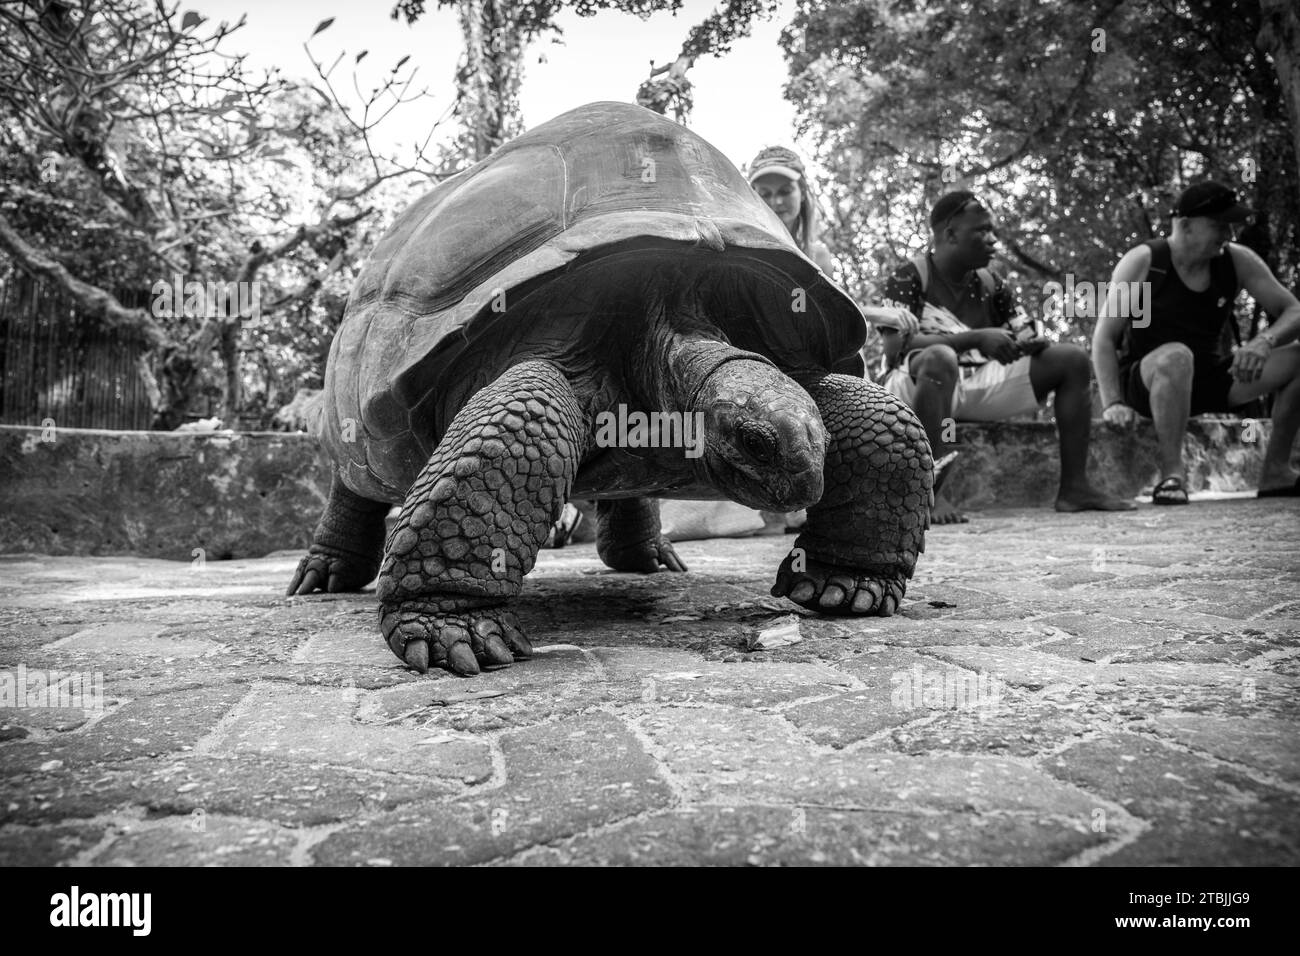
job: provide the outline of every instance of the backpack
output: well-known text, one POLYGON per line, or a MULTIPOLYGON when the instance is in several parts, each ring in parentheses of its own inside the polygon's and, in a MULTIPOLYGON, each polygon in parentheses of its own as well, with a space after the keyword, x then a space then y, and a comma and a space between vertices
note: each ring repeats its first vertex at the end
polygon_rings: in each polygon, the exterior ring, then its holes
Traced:
MULTIPOLYGON (((920 278, 922 299, 929 285, 928 253, 923 252, 908 260, 916 269, 920 278)), ((986 266, 976 270, 976 274, 980 281, 987 295, 992 295, 997 287, 995 275, 986 266)), ((881 356, 880 376, 884 376, 897 367, 902 357, 902 352, 894 355, 886 354, 881 356)))
MULTIPOLYGON (((928 266, 928 254, 922 253, 908 260, 917 270, 920 276, 922 296, 928 288, 929 273, 928 266)), ((987 294, 992 295, 996 290, 996 279, 993 273, 986 266, 975 270, 977 275, 987 294)))

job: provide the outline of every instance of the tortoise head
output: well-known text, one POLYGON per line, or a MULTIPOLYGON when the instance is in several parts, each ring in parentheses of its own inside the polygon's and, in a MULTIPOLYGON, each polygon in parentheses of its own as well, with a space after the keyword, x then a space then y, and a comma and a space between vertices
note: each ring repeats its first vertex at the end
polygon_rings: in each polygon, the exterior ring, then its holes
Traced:
POLYGON ((811 506, 822 497, 824 456, 827 448, 827 435, 816 404, 802 386, 763 360, 739 358, 721 364, 701 382, 691 406, 704 416, 704 446, 696 466, 703 471, 700 478, 739 503, 758 509, 787 512, 811 506))

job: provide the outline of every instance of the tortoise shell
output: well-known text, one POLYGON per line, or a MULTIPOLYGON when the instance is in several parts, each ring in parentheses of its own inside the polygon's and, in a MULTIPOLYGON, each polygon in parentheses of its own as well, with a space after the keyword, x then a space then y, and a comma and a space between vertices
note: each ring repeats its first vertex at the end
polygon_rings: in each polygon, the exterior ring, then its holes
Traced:
POLYGON ((573 355, 605 334, 616 314, 626 326, 630 312, 611 307, 611 301, 649 283, 697 282, 708 307, 734 346, 765 355, 785 371, 820 368, 860 375, 865 326, 858 306, 802 254, 783 225, 728 159, 696 134, 654 112, 626 103, 602 102, 579 107, 517 137, 474 166, 442 182, 404 211, 374 249, 355 283, 327 365, 320 434, 352 491, 379 500, 400 501, 460 405, 523 355, 573 355))

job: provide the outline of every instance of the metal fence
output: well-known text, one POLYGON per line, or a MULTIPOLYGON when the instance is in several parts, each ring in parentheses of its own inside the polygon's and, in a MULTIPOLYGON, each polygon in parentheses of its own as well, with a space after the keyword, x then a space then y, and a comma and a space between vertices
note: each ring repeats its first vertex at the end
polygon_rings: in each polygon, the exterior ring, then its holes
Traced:
MULTIPOLYGON (((103 329, 98 322, 78 310, 61 291, 21 273, 0 274, 0 424, 40 425, 50 418, 59 427, 123 429, 148 429, 153 415, 136 365, 145 347, 131 336, 103 329)), ((146 304, 147 293, 117 292, 119 301, 129 307, 146 304)))

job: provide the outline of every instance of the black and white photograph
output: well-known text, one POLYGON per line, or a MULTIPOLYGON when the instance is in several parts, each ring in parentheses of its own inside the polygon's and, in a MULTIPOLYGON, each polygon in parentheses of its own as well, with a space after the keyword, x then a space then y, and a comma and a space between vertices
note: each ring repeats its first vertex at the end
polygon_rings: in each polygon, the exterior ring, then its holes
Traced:
POLYGON ((1300 865, 1300 5, 1284 0, 0 0, 0 865, 47 869, 37 924, 146 937, 164 908, 147 893, 113 893, 117 868, 704 867, 989 868, 1051 887, 1042 867, 1111 873, 1087 916, 1112 939, 1163 929, 1250 940, 1252 869, 1300 865))

